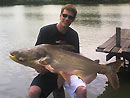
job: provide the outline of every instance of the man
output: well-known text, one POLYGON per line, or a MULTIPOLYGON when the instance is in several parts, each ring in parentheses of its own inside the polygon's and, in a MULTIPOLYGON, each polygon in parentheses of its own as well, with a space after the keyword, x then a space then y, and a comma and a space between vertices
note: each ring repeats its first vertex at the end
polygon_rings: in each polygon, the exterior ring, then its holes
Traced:
MULTIPOLYGON (((53 24, 42 27, 38 36, 38 38, 36 44, 36 45, 43 44, 68 44, 73 45, 76 49, 75 53, 79 53, 79 40, 78 35, 76 31, 69 27, 74 20, 77 14, 77 11, 74 5, 70 4, 66 4, 68 5, 63 6, 61 10, 60 17, 60 22, 57 24, 53 24)), ((29 90, 29 98, 47 98, 48 95, 53 91, 54 91, 53 94, 55 98, 65 98, 64 90, 62 86, 59 90, 57 87, 57 79, 59 79, 57 74, 56 74, 49 72, 45 73, 47 74, 42 75, 42 72, 39 72, 39 70, 37 70, 40 74, 33 79, 31 86, 29 90)), ((76 96, 76 98, 86 98, 86 87, 84 82, 75 75, 74 75, 72 76, 71 77, 71 87, 66 83, 65 82, 65 87, 66 87, 72 98, 75 94, 76 96)))

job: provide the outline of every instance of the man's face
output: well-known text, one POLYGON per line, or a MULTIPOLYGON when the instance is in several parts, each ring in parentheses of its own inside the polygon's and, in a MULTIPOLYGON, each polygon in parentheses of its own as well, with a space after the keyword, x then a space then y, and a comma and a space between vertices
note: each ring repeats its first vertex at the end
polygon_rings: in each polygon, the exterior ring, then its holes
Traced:
POLYGON ((64 10, 63 13, 60 14, 60 21, 61 25, 65 27, 69 27, 74 20, 75 17, 74 16, 72 12, 67 10, 64 10))

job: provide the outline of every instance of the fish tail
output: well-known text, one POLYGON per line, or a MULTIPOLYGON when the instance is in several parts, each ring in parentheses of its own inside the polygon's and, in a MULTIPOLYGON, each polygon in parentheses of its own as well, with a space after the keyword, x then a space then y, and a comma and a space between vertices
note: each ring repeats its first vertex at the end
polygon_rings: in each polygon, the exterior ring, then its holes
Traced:
POLYGON ((119 81, 117 73, 119 70, 123 62, 123 60, 117 60, 117 61, 107 64, 106 75, 112 87, 116 90, 119 88, 119 81))

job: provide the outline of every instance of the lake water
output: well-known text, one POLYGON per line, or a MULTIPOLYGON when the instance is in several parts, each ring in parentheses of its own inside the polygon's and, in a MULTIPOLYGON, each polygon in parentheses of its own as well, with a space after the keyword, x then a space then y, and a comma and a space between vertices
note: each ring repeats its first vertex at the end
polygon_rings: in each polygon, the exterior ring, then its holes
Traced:
MULTIPOLYGON (((0 7, 0 98, 27 98, 28 94, 28 89, 32 79, 38 74, 32 69, 16 63, 11 60, 8 56, 9 51, 16 49, 34 46, 38 33, 41 27, 48 24, 55 23, 59 22, 59 16, 62 5, 47 5, 33 6, 15 5, 17 6, 12 6, 0 7)), ((94 60, 99 59, 102 63, 106 63, 105 58, 106 54, 104 53, 100 53, 95 51, 97 47, 107 40, 110 37, 115 34, 116 30, 116 27, 126 28, 130 28, 130 5, 128 4, 124 4, 106 5, 100 4, 98 5, 76 5, 78 10, 78 14, 76 19, 75 22, 70 26, 73 28, 78 32, 80 38, 80 42, 81 52, 84 56, 88 57, 94 60)), ((103 75, 98 75, 97 79, 92 82, 91 84, 87 85, 88 91, 88 98, 97 98, 97 96, 100 98, 122 98, 122 97, 126 98, 130 98, 130 95, 128 91, 130 91, 130 85, 128 81, 128 77, 126 82, 124 78, 123 77, 123 81, 121 81, 121 88, 117 91, 113 91, 113 89, 107 84, 105 84, 107 80, 105 76, 103 75), (105 86, 107 86, 107 88, 105 91, 105 86), (103 94, 100 96, 99 96, 100 94, 103 94)), ((68 94, 66 92, 66 98, 70 98, 68 94)), ((116 58, 112 58, 109 62, 114 60, 116 58)), ((49 96, 49 98, 52 98, 52 96, 49 96)))

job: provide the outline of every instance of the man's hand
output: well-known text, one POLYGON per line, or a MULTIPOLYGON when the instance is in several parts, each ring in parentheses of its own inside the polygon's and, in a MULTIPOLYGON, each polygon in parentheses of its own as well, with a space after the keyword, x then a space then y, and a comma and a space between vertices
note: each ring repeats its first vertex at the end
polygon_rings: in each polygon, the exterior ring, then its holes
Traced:
POLYGON ((101 69, 100 72, 97 73, 101 74, 105 74, 105 69, 101 69))
POLYGON ((45 68, 45 67, 41 65, 41 66, 36 67, 35 69, 38 73, 43 74, 49 71, 45 68))
POLYGON ((61 88, 65 81, 61 75, 59 73, 58 76, 57 82, 58 88, 61 88))

